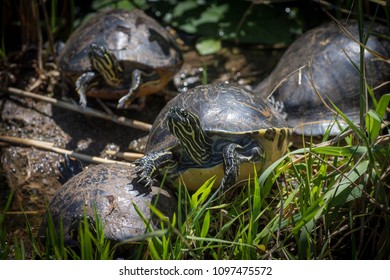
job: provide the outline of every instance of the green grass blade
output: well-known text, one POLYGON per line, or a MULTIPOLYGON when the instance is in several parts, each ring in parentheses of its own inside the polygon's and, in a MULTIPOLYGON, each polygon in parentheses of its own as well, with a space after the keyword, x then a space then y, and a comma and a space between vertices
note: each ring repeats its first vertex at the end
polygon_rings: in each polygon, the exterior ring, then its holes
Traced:
POLYGON ((342 112, 333 102, 329 100, 333 107, 339 115, 348 125, 359 137, 360 139, 365 140, 366 140, 366 137, 364 131, 363 131, 342 112))
POLYGON ((360 197, 362 192, 357 185, 356 181, 368 171, 369 161, 361 161, 356 167, 351 170, 353 171, 346 175, 342 174, 339 175, 341 179, 339 184, 325 193, 324 199, 328 204, 327 208, 343 205, 344 203, 360 197))
POLYGON ((153 260, 161 260, 160 254, 159 253, 155 246, 155 244, 152 239, 153 238, 149 238, 147 239, 148 243, 148 248, 150 255, 153 260))
POLYGON ((288 153, 277 160, 266 169, 265 169, 259 177, 258 182, 259 180, 259 186, 260 184, 261 188, 265 185, 265 183, 269 176, 273 173, 275 168, 288 157, 293 154, 297 154, 302 153, 302 149, 288 153))
POLYGON ((382 96, 381 97, 375 110, 376 111, 370 110, 366 116, 366 122, 367 130, 369 134, 370 138, 370 141, 373 142, 377 137, 378 136, 381 129, 381 125, 387 109, 390 103, 390 94, 386 94, 382 96))
POLYGON ((204 217, 201 230, 200 235, 202 237, 206 237, 208 233, 208 231, 210 227, 210 211, 208 211, 210 210, 206 211, 204 217))
POLYGON ((252 206, 251 220, 251 224, 252 230, 251 228, 250 235, 254 237, 258 229, 258 223, 261 211, 261 195, 260 186, 255 165, 254 168, 254 178, 253 182, 254 190, 252 206))
POLYGON ((214 243, 218 243, 232 245, 236 245, 243 246, 255 249, 257 247, 250 244, 239 242, 231 241, 223 239, 211 238, 207 238, 192 236, 186 236, 187 238, 191 240, 209 242, 214 243))
POLYGON ((326 146, 322 147, 313 147, 312 150, 315 153, 322 154, 330 156, 339 156, 350 157, 356 155, 361 155, 367 153, 367 147, 363 146, 347 146, 341 147, 329 146, 326 146))
MULTIPOLYGON (((206 211, 204 216, 201 230, 200 235, 200 237, 206 237, 208 233, 210 226, 210 210, 206 211)), ((201 248, 203 245, 203 241, 201 241, 199 245, 201 248)))
POLYGON ((216 178, 214 175, 213 177, 207 180, 191 197, 191 207, 193 208, 197 208, 200 204, 204 203, 211 192, 213 186, 216 178))
POLYGON ((152 213, 156 215, 160 220, 167 223, 169 222, 169 218, 156 207, 155 206, 150 204, 149 206, 152 213))
POLYGON ((6 230, 4 221, 5 221, 6 214, 9 209, 11 205, 14 193, 15 192, 11 192, 7 200, 3 210, 0 213, 0 259, 7 259, 10 251, 9 245, 7 241, 7 232, 6 230))
POLYGON ((19 241, 15 235, 14 240, 14 248, 13 250, 14 254, 14 258, 17 260, 26 260, 26 255, 24 243, 23 239, 20 240, 19 241))

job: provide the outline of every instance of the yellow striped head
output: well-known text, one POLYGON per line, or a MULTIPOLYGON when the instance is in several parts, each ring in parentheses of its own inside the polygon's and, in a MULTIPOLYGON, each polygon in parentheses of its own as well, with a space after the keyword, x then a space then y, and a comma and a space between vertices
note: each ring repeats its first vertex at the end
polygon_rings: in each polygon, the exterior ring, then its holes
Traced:
POLYGON ((205 133, 202 128, 198 117, 194 114, 184 109, 176 107, 171 107, 168 112, 166 120, 168 128, 173 135, 178 138, 183 149, 187 154, 196 164, 201 165, 206 162, 210 158, 211 154, 211 141, 205 133))
POLYGON ((123 71, 116 58, 112 53, 108 51, 105 47, 94 44, 92 44, 89 51, 89 56, 92 66, 103 78, 108 85, 115 87, 120 86, 123 82, 122 73, 123 71))

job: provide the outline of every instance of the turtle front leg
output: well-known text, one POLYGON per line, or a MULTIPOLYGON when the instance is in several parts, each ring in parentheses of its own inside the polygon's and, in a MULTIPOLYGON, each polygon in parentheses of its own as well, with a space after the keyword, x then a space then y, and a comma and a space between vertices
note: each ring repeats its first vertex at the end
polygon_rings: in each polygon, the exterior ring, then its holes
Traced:
POLYGON ((136 69, 132 71, 131 84, 130 88, 127 94, 122 97, 119 99, 117 107, 120 108, 125 108, 131 104, 134 100, 136 98, 136 94, 140 87, 142 83, 142 76, 143 72, 140 70, 136 69))
POLYGON ((256 144, 257 143, 252 143, 244 147, 234 143, 231 143, 225 147, 223 152, 224 166, 224 176, 218 189, 220 190, 225 189, 233 185, 237 182, 239 175, 239 167, 241 163, 247 162, 251 162, 258 163, 264 159, 264 152, 261 147, 256 144))
POLYGON ((90 85, 91 81, 97 77, 99 75, 95 72, 94 72, 90 71, 92 72, 87 72, 82 74, 76 81, 75 83, 76 89, 77 94, 78 92, 79 98, 79 102, 81 106, 85 108, 87 103, 86 97, 87 95, 87 91, 90 85))
POLYGON ((58 180, 61 184, 63 184, 69 180, 71 178, 75 176, 83 171, 83 167, 81 161, 75 158, 73 158, 65 154, 64 157, 65 158, 64 162, 59 165, 58 169, 60 173, 58 180))
POLYGON ((175 164, 172 153, 169 151, 161 151, 159 152, 155 152, 147 154, 143 157, 135 161, 134 163, 136 166, 135 170, 139 179, 138 182, 144 182, 146 187, 151 187, 154 183, 153 178, 160 174, 163 169, 174 166, 175 164))

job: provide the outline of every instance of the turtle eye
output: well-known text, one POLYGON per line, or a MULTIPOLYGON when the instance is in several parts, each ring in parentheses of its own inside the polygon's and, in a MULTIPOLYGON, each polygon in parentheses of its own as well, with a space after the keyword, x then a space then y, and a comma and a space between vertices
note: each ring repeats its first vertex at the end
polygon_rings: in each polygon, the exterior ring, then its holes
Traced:
POLYGON ((184 109, 180 109, 180 112, 183 117, 187 117, 188 116, 188 112, 184 109))

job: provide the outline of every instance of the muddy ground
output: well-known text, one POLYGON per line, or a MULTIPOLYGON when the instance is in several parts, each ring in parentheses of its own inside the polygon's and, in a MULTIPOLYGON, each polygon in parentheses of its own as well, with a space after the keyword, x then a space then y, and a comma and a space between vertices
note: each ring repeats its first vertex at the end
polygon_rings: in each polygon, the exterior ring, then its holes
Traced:
MULTIPOLYGON (((13 87, 60 99, 74 100, 77 105, 77 97, 71 89, 64 96, 60 80, 60 74, 52 64, 45 64, 45 69, 38 69, 34 50, 27 53, 20 53, 9 58, 7 62, 0 65, 0 80, 3 88, 0 92, 0 136, 11 136, 26 139, 33 139, 49 142, 58 147, 92 156, 107 157, 106 150, 126 152, 131 141, 147 134, 147 132, 60 108, 45 102, 10 94, 5 88, 13 87)), ((13 239, 23 239, 28 248, 29 241, 26 231, 26 222, 28 221, 35 235, 38 230, 47 204, 61 185, 58 180, 59 175, 58 166, 65 160, 62 154, 28 146, 0 141, 0 212, 4 209, 8 197, 13 193, 13 199, 5 221, 9 242, 13 244, 13 239)), ((263 50, 252 46, 243 48, 227 47, 212 56, 200 56, 193 50, 186 50, 185 55, 185 62, 181 70, 170 84, 165 92, 147 98, 145 108, 141 111, 112 109, 114 114, 152 124, 158 113, 172 96, 192 85, 200 84, 207 74, 207 83, 229 81, 250 86, 255 85, 272 70, 283 50, 263 50)), ((89 98, 88 105, 93 108, 103 110, 99 103, 89 98)), ((83 162, 85 167, 90 162, 83 162)))

